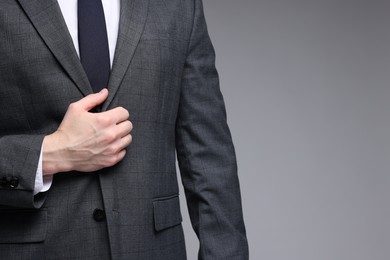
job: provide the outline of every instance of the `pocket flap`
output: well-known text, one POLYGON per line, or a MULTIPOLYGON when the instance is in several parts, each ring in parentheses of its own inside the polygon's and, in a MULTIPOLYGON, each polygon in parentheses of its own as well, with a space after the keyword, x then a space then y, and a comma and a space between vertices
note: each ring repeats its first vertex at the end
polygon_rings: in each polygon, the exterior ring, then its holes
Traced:
POLYGON ((180 224, 182 222, 182 218, 180 210, 180 204, 178 195, 173 195, 173 196, 161 198, 158 198, 153 201, 154 215, 154 222, 155 230, 158 231, 180 224))
POLYGON ((46 235, 46 231, 47 213, 46 209, 35 210, 15 209, 0 209, 0 230, 2 235, 0 237, 0 244, 23 243, 31 243, 44 242, 46 235))

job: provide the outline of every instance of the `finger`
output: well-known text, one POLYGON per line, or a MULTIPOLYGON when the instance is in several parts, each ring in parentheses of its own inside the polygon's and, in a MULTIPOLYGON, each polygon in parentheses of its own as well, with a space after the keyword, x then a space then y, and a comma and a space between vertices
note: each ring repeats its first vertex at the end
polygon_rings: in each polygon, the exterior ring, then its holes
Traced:
POLYGON ((100 114, 107 116, 107 117, 112 119, 114 123, 120 123, 129 119, 129 113, 125 108, 121 107, 116 107, 116 108, 103 112, 100 114))
POLYGON ((118 124, 117 126, 120 134, 118 135, 122 137, 128 134, 132 131, 133 127, 133 125, 130 121, 126 120, 128 121, 124 121, 118 124))
POLYGON ((118 152, 123 150, 125 149, 131 144, 132 140, 132 136, 129 134, 125 136, 116 142, 118 143, 114 144, 116 145, 117 149, 118 152))
POLYGON ((126 150, 124 149, 122 150, 117 155, 117 162, 121 161, 125 156, 126 154, 126 150))
POLYGON ((88 111, 101 104, 107 99, 108 95, 108 90, 106 89, 102 89, 101 91, 97 93, 91 94, 83 98, 76 102, 77 105, 81 107, 82 110, 88 111))
POLYGON ((131 122, 129 121, 125 121, 111 127, 108 131, 112 131, 110 132, 113 133, 118 137, 118 139, 123 137, 129 134, 131 131, 133 127, 131 122))
POLYGON ((103 161, 105 161, 103 168, 104 167, 108 167, 112 166, 116 164, 124 158, 126 154, 126 150, 124 149, 119 152, 113 155, 107 157, 107 155, 103 161))
POLYGON ((126 149, 131 142, 132 141, 132 137, 129 135, 126 136, 118 140, 105 149, 103 153, 101 153, 105 156, 112 156, 118 154, 123 150, 126 149))

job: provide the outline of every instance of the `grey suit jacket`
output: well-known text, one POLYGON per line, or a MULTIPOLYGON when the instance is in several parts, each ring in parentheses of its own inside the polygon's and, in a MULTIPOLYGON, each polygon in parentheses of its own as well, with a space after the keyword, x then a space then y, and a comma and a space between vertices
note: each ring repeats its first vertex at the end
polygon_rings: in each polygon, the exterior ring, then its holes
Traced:
POLYGON ((224 102, 219 87, 218 77, 214 64, 214 51, 207 32, 201 0, 122 0, 118 41, 108 88, 110 92, 108 99, 101 108, 102 112, 120 105, 128 110, 134 127, 132 144, 128 147, 125 159, 115 166, 90 174, 75 172, 55 174, 51 190, 33 196, 34 181, 43 137, 57 129, 69 105, 93 92, 77 55, 57 2, 53 0, 0 0, 0 259, 185 259, 186 255, 179 202, 175 160, 177 156, 193 227, 200 240, 199 259, 248 259, 248 252, 242 212, 235 153, 227 123, 224 102))

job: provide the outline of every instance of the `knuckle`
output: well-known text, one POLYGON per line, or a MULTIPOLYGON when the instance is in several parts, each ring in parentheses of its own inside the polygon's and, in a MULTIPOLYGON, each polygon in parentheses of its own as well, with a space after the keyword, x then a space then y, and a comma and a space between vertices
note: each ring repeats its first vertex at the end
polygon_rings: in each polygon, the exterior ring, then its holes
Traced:
POLYGON ((129 114, 128 110, 123 107, 118 107, 118 109, 120 112, 121 113, 127 118, 129 118, 129 114))
POLYGON ((116 139, 116 135, 114 133, 110 132, 106 132, 103 137, 103 140, 108 143, 111 143, 112 142, 116 139))
POLYGON ((99 115, 99 117, 97 119, 99 124, 105 126, 109 125, 111 122, 111 118, 109 116, 105 115, 99 115))
POLYGON ((111 155, 115 154, 116 151, 114 147, 112 146, 108 147, 106 150, 106 154, 111 155))
POLYGON ((118 145, 111 145, 108 149, 107 151, 112 155, 115 155, 119 153, 121 149, 122 148, 118 145))
POLYGON ((105 165, 108 166, 112 166, 116 164, 117 162, 116 157, 114 156, 110 156, 106 158, 105 161, 105 165))
POLYGON ((72 102, 74 103, 70 103, 68 106, 68 110, 75 110, 76 109, 78 105, 77 102, 72 102))
POLYGON ((110 166, 114 165, 121 161, 124 157, 125 153, 125 150, 122 151, 110 157, 109 160, 110 166))

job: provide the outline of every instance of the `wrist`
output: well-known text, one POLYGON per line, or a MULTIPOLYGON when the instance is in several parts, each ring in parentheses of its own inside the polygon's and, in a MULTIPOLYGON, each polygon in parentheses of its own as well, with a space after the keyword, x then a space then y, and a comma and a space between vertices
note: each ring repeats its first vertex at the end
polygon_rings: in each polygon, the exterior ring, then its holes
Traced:
POLYGON ((71 170, 71 166, 66 158, 65 148, 56 133, 54 133, 44 137, 42 147, 42 172, 43 176, 48 175, 53 175, 60 172, 65 172, 71 170))

